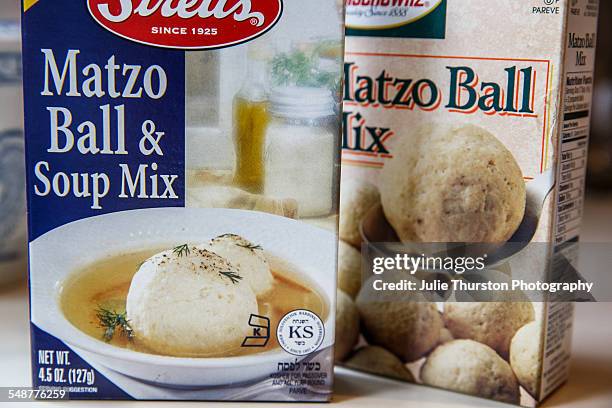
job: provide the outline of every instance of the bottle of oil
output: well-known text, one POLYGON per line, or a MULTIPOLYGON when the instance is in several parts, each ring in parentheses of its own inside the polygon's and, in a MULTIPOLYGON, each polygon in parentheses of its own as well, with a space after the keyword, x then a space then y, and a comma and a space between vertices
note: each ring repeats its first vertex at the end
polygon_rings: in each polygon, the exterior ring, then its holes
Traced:
POLYGON ((265 138, 269 119, 266 86, 266 58, 265 51, 259 48, 251 47, 248 52, 248 68, 244 83, 234 99, 233 105, 234 137, 236 164, 234 174, 234 184, 250 193, 263 193, 265 169, 265 138))

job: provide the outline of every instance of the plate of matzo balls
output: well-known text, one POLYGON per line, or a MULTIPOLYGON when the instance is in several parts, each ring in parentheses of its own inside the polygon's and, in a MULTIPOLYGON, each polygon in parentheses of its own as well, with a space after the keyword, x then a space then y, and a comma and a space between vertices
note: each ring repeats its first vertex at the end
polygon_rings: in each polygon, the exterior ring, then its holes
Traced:
MULTIPOLYGON (((338 260, 338 290, 336 340, 336 361, 347 367, 401 380, 419 383, 509 403, 518 403, 538 397, 541 368, 540 352, 543 338, 543 309, 540 304, 526 301, 458 302, 452 295, 447 302, 433 302, 418 293, 406 294, 373 293, 372 285, 363 282, 361 248, 374 242, 399 242, 408 244, 459 243, 488 244, 481 248, 499 247, 512 238, 525 218, 527 195, 522 171, 512 154, 494 135, 475 125, 426 125, 398 142, 394 150, 394 158, 386 163, 377 180, 348 179, 342 181, 340 211, 340 242, 338 260), (374 230, 375 240, 367 235, 374 230)), ((399 274, 384 279, 415 279, 408 274, 399 274)), ((511 270, 502 267, 499 273, 511 274, 511 270)))

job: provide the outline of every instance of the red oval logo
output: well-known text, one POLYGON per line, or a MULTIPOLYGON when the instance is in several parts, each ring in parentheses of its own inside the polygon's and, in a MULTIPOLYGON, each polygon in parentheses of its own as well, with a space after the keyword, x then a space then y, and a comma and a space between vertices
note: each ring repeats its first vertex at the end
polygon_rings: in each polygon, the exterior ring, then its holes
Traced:
POLYGON ((188 49, 211 49, 231 46, 254 39, 271 29, 280 18, 283 10, 282 0, 87 0, 89 12, 98 23, 106 29, 117 35, 139 43, 167 48, 188 49))

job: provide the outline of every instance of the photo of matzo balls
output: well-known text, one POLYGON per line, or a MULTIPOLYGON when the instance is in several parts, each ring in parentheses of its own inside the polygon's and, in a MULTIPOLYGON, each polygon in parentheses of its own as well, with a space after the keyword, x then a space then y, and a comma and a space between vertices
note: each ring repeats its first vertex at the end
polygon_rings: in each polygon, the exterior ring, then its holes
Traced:
POLYGON ((335 339, 335 361, 343 361, 357 343, 359 336, 359 316, 358 311, 352 299, 347 294, 340 290, 337 291, 335 339))
POLYGON ((350 358, 345 361, 345 366, 350 368, 367 372, 373 374, 409 382, 414 382, 414 378, 412 374, 401 361, 395 355, 381 347, 375 346, 367 346, 357 350, 350 358))
POLYGON ((422 367, 420 375, 423 383, 432 386, 509 403, 518 404, 520 400, 519 384, 509 364, 498 355, 494 350, 487 346, 472 340, 455 340, 438 347, 431 353, 422 367))
POLYGON ((511 342, 510 351, 510 363, 512 368, 520 383, 530 395, 537 399, 538 397, 539 381, 542 362, 540 355, 541 343, 543 339, 542 332, 542 325, 535 321, 524 326, 516 333, 511 342))
POLYGON ((444 310, 443 317, 445 325, 456 339, 470 339, 480 342, 489 346, 499 353, 504 359, 508 360, 511 340, 517 331, 526 324, 534 320, 535 314, 533 306, 530 302, 465 302, 461 303, 449 302, 444 304, 444 310))
POLYGON ((347 179, 343 179, 341 185, 339 214, 339 237, 343 240, 357 248, 361 246, 361 240, 360 225, 363 218, 370 209, 380 202, 380 195, 377 187, 368 182, 347 179))
POLYGON ((523 219, 526 202, 526 188, 521 169, 510 151, 492 134, 483 128, 472 125, 455 126, 431 124, 416 129, 401 139, 394 151, 394 157, 386 163, 381 173, 380 193, 384 214, 402 242, 455 242, 478 243, 502 243, 507 241, 517 229, 523 219))
POLYGON ((444 327, 441 329, 439 343, 442 344, 455 340, 452 334, 447 328, 444 327))
MULTIPOLYGON (((438 344, 443 323, 435 303, 430 302, 420 293, 409 293, 389 291, 376 291, 372 286, 373 282, 382 278, 375 276, 365 282, 357 298, 356 302, 361 318, 362 332, 369 344, 381 346, 398 356, 403 362, 411 362, 419 359, 429 352, 438 344)), ((387 273, 385 275, 384 282, 399 282, 403 279, 413 279, 408 273, 387 273)))
POLYGON ((338 287, 352 298, 354 299, 357 295, 361 286, 361 254, 359 250, 341 240, 340 239, 338 250, 338 287))

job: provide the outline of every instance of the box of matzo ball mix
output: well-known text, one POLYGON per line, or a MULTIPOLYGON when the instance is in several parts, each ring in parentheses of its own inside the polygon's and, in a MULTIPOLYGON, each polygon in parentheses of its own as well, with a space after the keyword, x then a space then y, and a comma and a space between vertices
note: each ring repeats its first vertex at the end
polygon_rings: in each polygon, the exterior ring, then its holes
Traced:
POLYGON ((598 8, 598 0, 522 1, 491 2, 484 0, 457 1, 453 0, 346 0, 346 44, 340 213, 338 332, 336 359, 349 367, 476 396, 534 407, 565 381, 568 371, 573 312, 571 300, 578 300, 575 291, 563 298, 560 273, 570 282, 576 279, 570 261, 579 233, 590 117, 598 8))
POLYGON ((337 212, 344 4, 335 0, 191 0, 24 0, 22 5, 31 304, 32 376, 35 389, 52 391, 57 398, 86 399, 326 401, 331 395, 336 288, 337 212))

